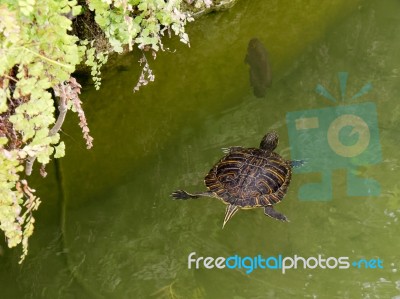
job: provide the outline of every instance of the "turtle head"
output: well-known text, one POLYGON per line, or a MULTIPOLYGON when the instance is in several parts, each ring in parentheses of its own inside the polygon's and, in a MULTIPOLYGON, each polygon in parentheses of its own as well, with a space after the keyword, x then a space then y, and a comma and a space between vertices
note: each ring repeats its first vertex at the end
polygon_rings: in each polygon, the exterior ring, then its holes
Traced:
POLYGON ((264 150, 273 151, 274 151, 277 146, 279 142, 279 136, 276 131, 270 131, 272 132, 268 132, 262 139, 260 144, 260 148, 264 150))

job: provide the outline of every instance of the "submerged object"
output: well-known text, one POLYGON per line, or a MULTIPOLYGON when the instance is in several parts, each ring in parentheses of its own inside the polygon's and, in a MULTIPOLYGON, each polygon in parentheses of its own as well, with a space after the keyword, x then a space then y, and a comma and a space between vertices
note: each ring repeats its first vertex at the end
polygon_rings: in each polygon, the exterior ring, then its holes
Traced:
POLYGON ((249 64, 250 68, 250 83, 253 88, 253 92, 255 96, 261 98, 265 96, 267 87, 271 86, 272 80, 271 73, 271 69, 269 64, 268 53, 266 49, 263 45, 257 38, 254 38, 249 41, 247 52, 245 59, 245 63, 249 64))
POLYGON ((273 205, 281 201, 287 192, 291 179, 292 167, 302 166, 303 161, 289 161, 284 159, 278 154, 274 152, 278 144, 279 140, 278 134, 273 131, 266 134, 262 139, 260 144, 260 148, 254 148, 232 147, 225 150, 226 155, 213 167, 205 178, 204 182, 208 189, 206 192, 189 193, 183 190, 179 190, 172 193, 172 198, 181 200, 194 199, 201 197, 210 197, 221 199, 227 206, 223 226, 228 222, 239 209, 264 208, 265 215, 281 221, 288 221, 286 216, 274 210, 273 205))

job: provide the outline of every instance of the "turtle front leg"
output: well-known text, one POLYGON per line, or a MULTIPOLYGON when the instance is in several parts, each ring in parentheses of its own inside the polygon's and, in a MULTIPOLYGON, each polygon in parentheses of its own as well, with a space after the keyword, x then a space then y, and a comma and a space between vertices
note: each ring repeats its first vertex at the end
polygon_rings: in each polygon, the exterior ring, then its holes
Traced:
POLYGON ((307 161, 305 160, 293 160, 289 161, 292 168, 295 168, 300 167, 307 163, 307 161))
POLYGON ((212 193, 213 192, 206 191, 208 192, 205 192, 189 193, 183 190, 178 190, 174 192, 170 195, 174 198, 173 199, 179 200, 196 199, 200 197, 214 197, 212 193))
POLYGON ((288 218, 284 215, 278 212, 273 209, 272 205, 269 205, 265 207, 264 210, 265 215, 266 215, 277 220, 283 221, 285 222, 289 222, 288 218))
POLYGON ((222 149, 223 153, 228 154, 230 154, 236 151, 240 151, 244 148, 240 146, 231 146, 233 147, 223 148, 222 149))

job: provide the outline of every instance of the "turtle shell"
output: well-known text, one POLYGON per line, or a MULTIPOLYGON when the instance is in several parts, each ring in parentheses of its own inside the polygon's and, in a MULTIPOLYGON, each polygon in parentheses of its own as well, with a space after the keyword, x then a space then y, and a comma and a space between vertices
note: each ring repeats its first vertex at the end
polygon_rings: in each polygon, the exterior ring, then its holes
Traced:
POLYGON ((282 200, 287 191, 291 178, 291 167, 289 161, 284 160, 281 156, 274 152, 256 148, 235 148, 226 155, 213 167, 205 178, 205 183, 209 190, 214 193, 225 202, 231 204, 239 206, 243 208, 260 207, 274 204, 282 200))

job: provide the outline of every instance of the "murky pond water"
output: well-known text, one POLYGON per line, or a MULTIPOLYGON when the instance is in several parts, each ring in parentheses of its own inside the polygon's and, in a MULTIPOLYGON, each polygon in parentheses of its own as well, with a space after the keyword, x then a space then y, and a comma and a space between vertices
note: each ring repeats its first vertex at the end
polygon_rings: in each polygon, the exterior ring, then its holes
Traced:
POLYGON ((87 151, 77 128, 75 116, 70 115, 63 130, 67 145, 67 156, 49 168, 49 177, 44 181, 38 178, 33 179, 43 200, 35 234, 32 238, 30 254, 22 267, 17 265, 18 252, 6 250, 0 258, 1 298, 65 298, 400 298, 399 216, 400 204, 398 133, 400 106, 397 102, 400 92, 400 2, 393 0, 380 3, 373 1, 328 1, 241 1, 229 11, 207 15, 188 27, 192 48, 186 48, 174 40, 165 42, 171 51, 163 53, 151 64, 157 80, 133 95, 131 91, 138 77, 137 56, 127 55, 116 58, 116 64, 123 66, 107 70, 100 92, 87 87, 82 95, 95 144, 94 149, 87 151), (189 191, 204 191, 203 177, 222 155, 221 148, 237 145, 257 147, 264 133, 272 129, 280 133, 280 143, 276 151, 286 158, 307 159, 307 164, 294 173, 287 197, 275 208, 291 219, 290 223, 281 223, 265 216, 262 209, 240 211, 222 230, 225 205, 214 199, 174 201, 168 195, 179 187, 189 191), (188 269, 188 255, 193 252, 202 257, 257 256, 272 257, 349 257, 349 269, 303 269, 302 264, 296 269, 256 269, 248 275, 245 269, 188 269), (254 97, 250 86, 248 66, 244 62, 248 41, 255 36, 268 48, 273 82, 264 99, 254 97), (383 268, 367 269, 351 264, 362 259, 381 259, 383 268))

